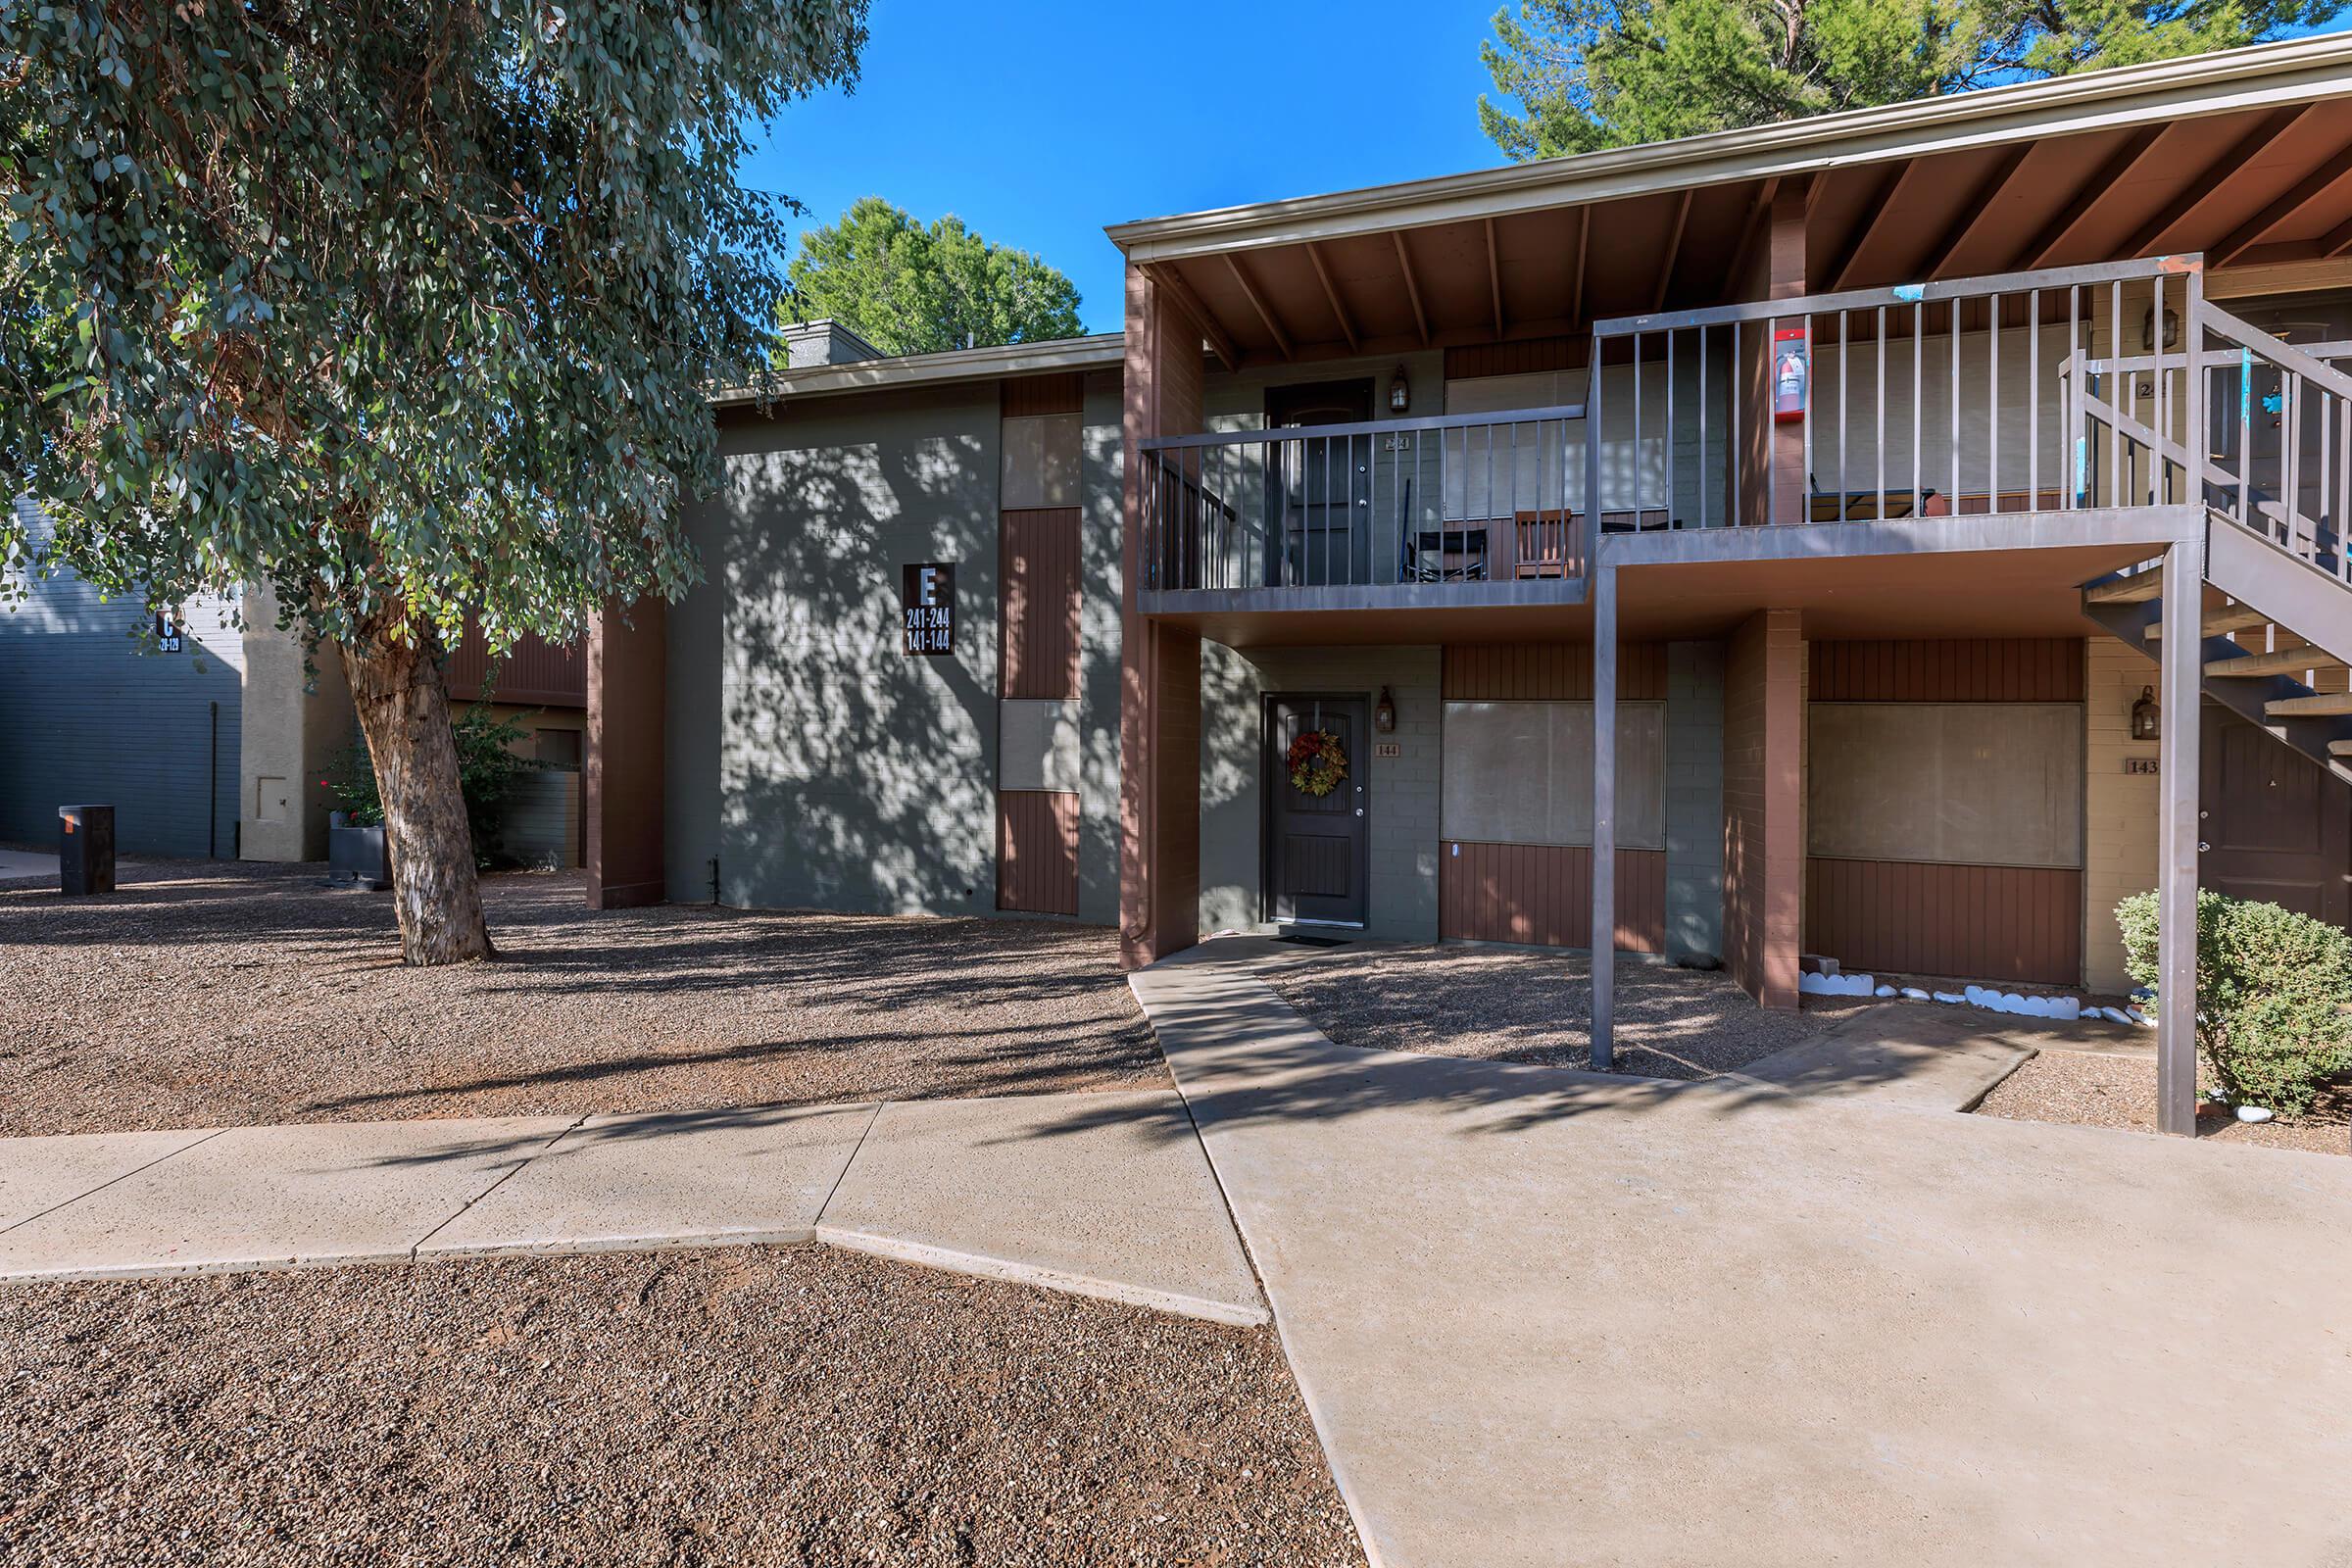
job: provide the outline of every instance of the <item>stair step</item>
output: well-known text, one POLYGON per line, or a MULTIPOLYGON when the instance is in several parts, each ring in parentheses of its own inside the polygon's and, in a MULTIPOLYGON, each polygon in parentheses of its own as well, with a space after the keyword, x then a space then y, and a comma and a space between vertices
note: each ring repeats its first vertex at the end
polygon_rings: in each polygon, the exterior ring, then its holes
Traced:
POLYGON ((2352 692, 2316 695, 2273 701, 2265 705, 2266 715, 2273 718, 2303 717, 2352 716, 2352 692))
POLYGON ((2333 757, 2352 759, 2352 738, 2331 740, 2328 744, 2329 755, 2333 757))
POLYGON ((2252 677, 2276 675, 2299 675, 2307 671, 2347 668, 2346 662, 2324 649, 2309 645, 2271 652, 2261 652, 2211 661, 2205 666, 2205 674, 2212 677, 2252 677))
MULTIPOLYGON (((2230 606, 2207 611, 2201 628, 2205 636, 2225 635, 2238 631, 2262 627, 2270 623, 2269 617, 2262 612, 2242 606, 2230 606)), ((2143 629, 2147 638, 2161 638, 2163 624, 2157 620, 2143 629)))
POLYGON ((2084 591, 2087 602, 2103 604, 2124 603, 2140 603, 2157 598, 2162 594, 2164 575, 2160 570, 2148 570, 2094 586, 2084 591))

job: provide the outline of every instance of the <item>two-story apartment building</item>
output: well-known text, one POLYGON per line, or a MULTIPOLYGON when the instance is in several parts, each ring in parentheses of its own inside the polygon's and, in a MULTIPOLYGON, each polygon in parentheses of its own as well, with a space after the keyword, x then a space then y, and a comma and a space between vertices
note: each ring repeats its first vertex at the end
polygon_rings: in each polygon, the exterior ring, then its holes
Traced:
MULTIPOLYGON (((709 581, 677 606, 611 614, 590 652, 590 896, 1116 919, 1126 962, 1152 962, 1217 929, 1286 927, 1719 959, 1762 1006, 1795 1005, 1801 952, 1863 968, 2051 987, 2121 987, 2114 901, 2158 886, 2171 918, 2164 1012, 2166 1124, 2188 1124, 2189 901, 2198 882, 2352 919, 2352 579, 2341 542, 2352 462, 2352 41, 2332 36, 1388 187, 1113 225, 1128 262, 1123 334, 910 359, 833 359, 785 373, 776 400, 721 399, 728 487, 692 519, 709 581)), ((1605 1054, 1612 987, 1595 963, 1593 1037, 1605 1054)))

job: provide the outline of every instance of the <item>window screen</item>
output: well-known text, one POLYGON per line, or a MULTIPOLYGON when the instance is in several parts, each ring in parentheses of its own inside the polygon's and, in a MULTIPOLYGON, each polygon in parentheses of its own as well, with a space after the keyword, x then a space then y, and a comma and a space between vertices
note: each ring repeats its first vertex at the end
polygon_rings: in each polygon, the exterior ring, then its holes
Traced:
MULTIPOLYGON (((1447 702, 1443 740, 1443 837, 1471 842, 1590 845, 1592 835, 1592 705, 1588 702, 1447 702)), ((1617 841, 1624 848, 1663 848, 1664 704, 1621 701, 1618 705, 1617 841)))
POLYGON ((1809 853, 1817 857, 1948 863, 2072 868, 2081 867, 2083 710, 2079 704, 1815 704, 1810 707, 1808 819, 1809 853))

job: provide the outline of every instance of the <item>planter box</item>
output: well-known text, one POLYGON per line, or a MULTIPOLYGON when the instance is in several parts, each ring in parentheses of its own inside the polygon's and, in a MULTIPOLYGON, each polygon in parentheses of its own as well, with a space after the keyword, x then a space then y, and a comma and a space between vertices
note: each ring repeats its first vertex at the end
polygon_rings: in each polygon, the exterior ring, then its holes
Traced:
POLYGON ((330 879, 349 878, 361 885, 379 891, 391 888, 391 874, 384 827, 349 825, 346 812, 330 812, 328 833, 330 879))

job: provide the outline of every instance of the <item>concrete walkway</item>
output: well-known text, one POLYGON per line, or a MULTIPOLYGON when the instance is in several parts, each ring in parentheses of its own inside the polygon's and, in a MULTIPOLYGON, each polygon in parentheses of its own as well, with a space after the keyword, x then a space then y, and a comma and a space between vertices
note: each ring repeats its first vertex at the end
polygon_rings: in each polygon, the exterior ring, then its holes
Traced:
POLYGON ((1264 1323, 1265 1309, 1186 1110, 1175 1093, 1155 1091, 648 1114, 328 1124, 0 1140, 0 1279, 45 1280, 400 1261, 430 1256, 815 1241, 1229 1323, 1264 1323))
POLYGON ((1285 1345, 1369 1553, 1387 1568, 1573 1563, 2352 1563, 2352 1160, 1952 1114, 1895 1097, 1810 1095, 1764 1083, 1670 1083, 1335 1048, 1249 973, 1220 966, 1214 945, 1133 977, 1264 1281, 1285 1345))

